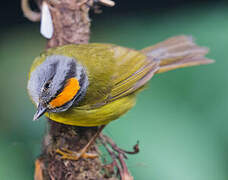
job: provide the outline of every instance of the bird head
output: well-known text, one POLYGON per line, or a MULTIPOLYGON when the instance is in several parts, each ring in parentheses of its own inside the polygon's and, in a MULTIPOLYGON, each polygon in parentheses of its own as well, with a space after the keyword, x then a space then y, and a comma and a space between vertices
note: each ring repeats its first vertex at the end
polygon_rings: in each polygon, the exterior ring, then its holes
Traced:
POLYGON ((35 120, 42 116, 46 112, 56 112, 54 113, 62 112, 68 110, 72 106, 76 106, 79 101, 83 98, 86 92, 89 83, 85 68, 74 59, 73 58, 61 55, 51 55, 46 58, 44 62, 39 65, 31 72, 30 77, 27 88, 30 96, 37 106, 37 110, 34 116, 34 120, 35 120))

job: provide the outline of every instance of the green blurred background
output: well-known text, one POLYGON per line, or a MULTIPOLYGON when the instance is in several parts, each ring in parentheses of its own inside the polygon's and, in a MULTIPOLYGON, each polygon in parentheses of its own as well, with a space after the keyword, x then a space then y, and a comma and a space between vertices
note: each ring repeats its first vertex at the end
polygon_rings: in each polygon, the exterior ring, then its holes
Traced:
MULTIPOLYGON (((104 42, 113 43, 133 48, 139 49, 161 41, 169 37, 182 34, 191 35, 195 37, 198 44, 209 47, 211 50, 208 57, 216 60, 215 64, 197 67, 186 68, 158 75, 151 80, 148 88, 139 95, 137 105, 126 115, 109 125, 105 130, 106 134, 112 137, 121 148, 130 149, 139 139, 141 152, 137 155, 130 156, 128 162, 129 167, 136 180, 228 180, 228 174, 228 82, 227 68, 228 64, 228 7, 226 1, 203 1, 199 3, 191 1, 187 3, 179 1, 152 1, 147 5, 144 0, 140 3, 135 1, 130 6, 131 0, 122 2, 120 0, 114 9, 105 8, 102 15, 92 15, 92 42, 104 42)), ((22 14, 18 11, 10 11, 7 21, 5 14, 1 15, 4 21, 1 25, 0 33, 1 37, 0 44, 0 66, 1 90, 0 97, 1 101, 0 108, 0 180, 33 180, 34 164, 35 158, 39 155, 42 138, 45 130, 46 121, 43 117, 40 121, 32 122, 32 118, 35 110, 26 93, 26 85, 29 68, 33 60, 45 47, 45 40, 39 35, 39 24, 32 24, 22 18, 22 14)), ((105 152, 104 157, 109 156, 105 152)))

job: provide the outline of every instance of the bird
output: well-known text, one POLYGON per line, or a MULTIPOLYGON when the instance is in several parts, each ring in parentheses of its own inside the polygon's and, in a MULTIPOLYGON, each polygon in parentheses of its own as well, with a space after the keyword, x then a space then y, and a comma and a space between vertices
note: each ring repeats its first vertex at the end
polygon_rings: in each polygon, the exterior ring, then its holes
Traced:
POLYGON ((56 152, 60 153, 63 157, 76 160, 80 158, 93 158, 96 156, 85 152, 96 139, 104 127, 109 123, 127 112, 135 105, 137 94, 143 90, 154 75, 179 68, 212 63, 214 61, 205 57, 209 50, 196 44, 191 36, 180 35, 180 36, 171 37, 164 41, 141 50, 136 50, 112 44, 100 43, 76 44, 70 44, 48 49, 35 58, 30 70, 27 87, 28 93, 30 98, 37 108, 36 112, 33 119, 37 121, 43 114, 51 120, 67 125, 88 127, 99 126, 98 131, 85 147, 78 153, 73 153, 67 150, 68 154, 58 149, 56 152))

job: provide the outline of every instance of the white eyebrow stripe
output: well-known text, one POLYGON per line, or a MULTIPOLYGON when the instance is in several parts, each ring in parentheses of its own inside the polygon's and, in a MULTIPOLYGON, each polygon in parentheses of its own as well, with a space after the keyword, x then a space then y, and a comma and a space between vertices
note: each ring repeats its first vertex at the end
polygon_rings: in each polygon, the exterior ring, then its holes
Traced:
POLYGON ((50 39, 52 38, 54 31, 53 23, 50 11, 48 5, 45 1, 43 1, 42 6, 42 11, 41 9, 42 14, 41 15, 41 19, 40 32, 45 38, 50 39))

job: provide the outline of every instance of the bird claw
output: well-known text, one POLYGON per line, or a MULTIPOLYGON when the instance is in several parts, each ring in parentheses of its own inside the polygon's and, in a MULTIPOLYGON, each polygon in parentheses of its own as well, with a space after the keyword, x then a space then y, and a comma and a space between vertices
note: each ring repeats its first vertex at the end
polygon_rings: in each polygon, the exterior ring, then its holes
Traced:
POLYGON ((76 161, 80 159, 80 158, 89 159, 93 159, 98 157, 98 155, 96 154, 91 153, 87 153, 82 149, 81 151, 77 152, 73 151, 63 148, 63 150, 59 149, 56 150, 56 154, 57 153, 61 155, 61 159, 75 160, 76 161))

